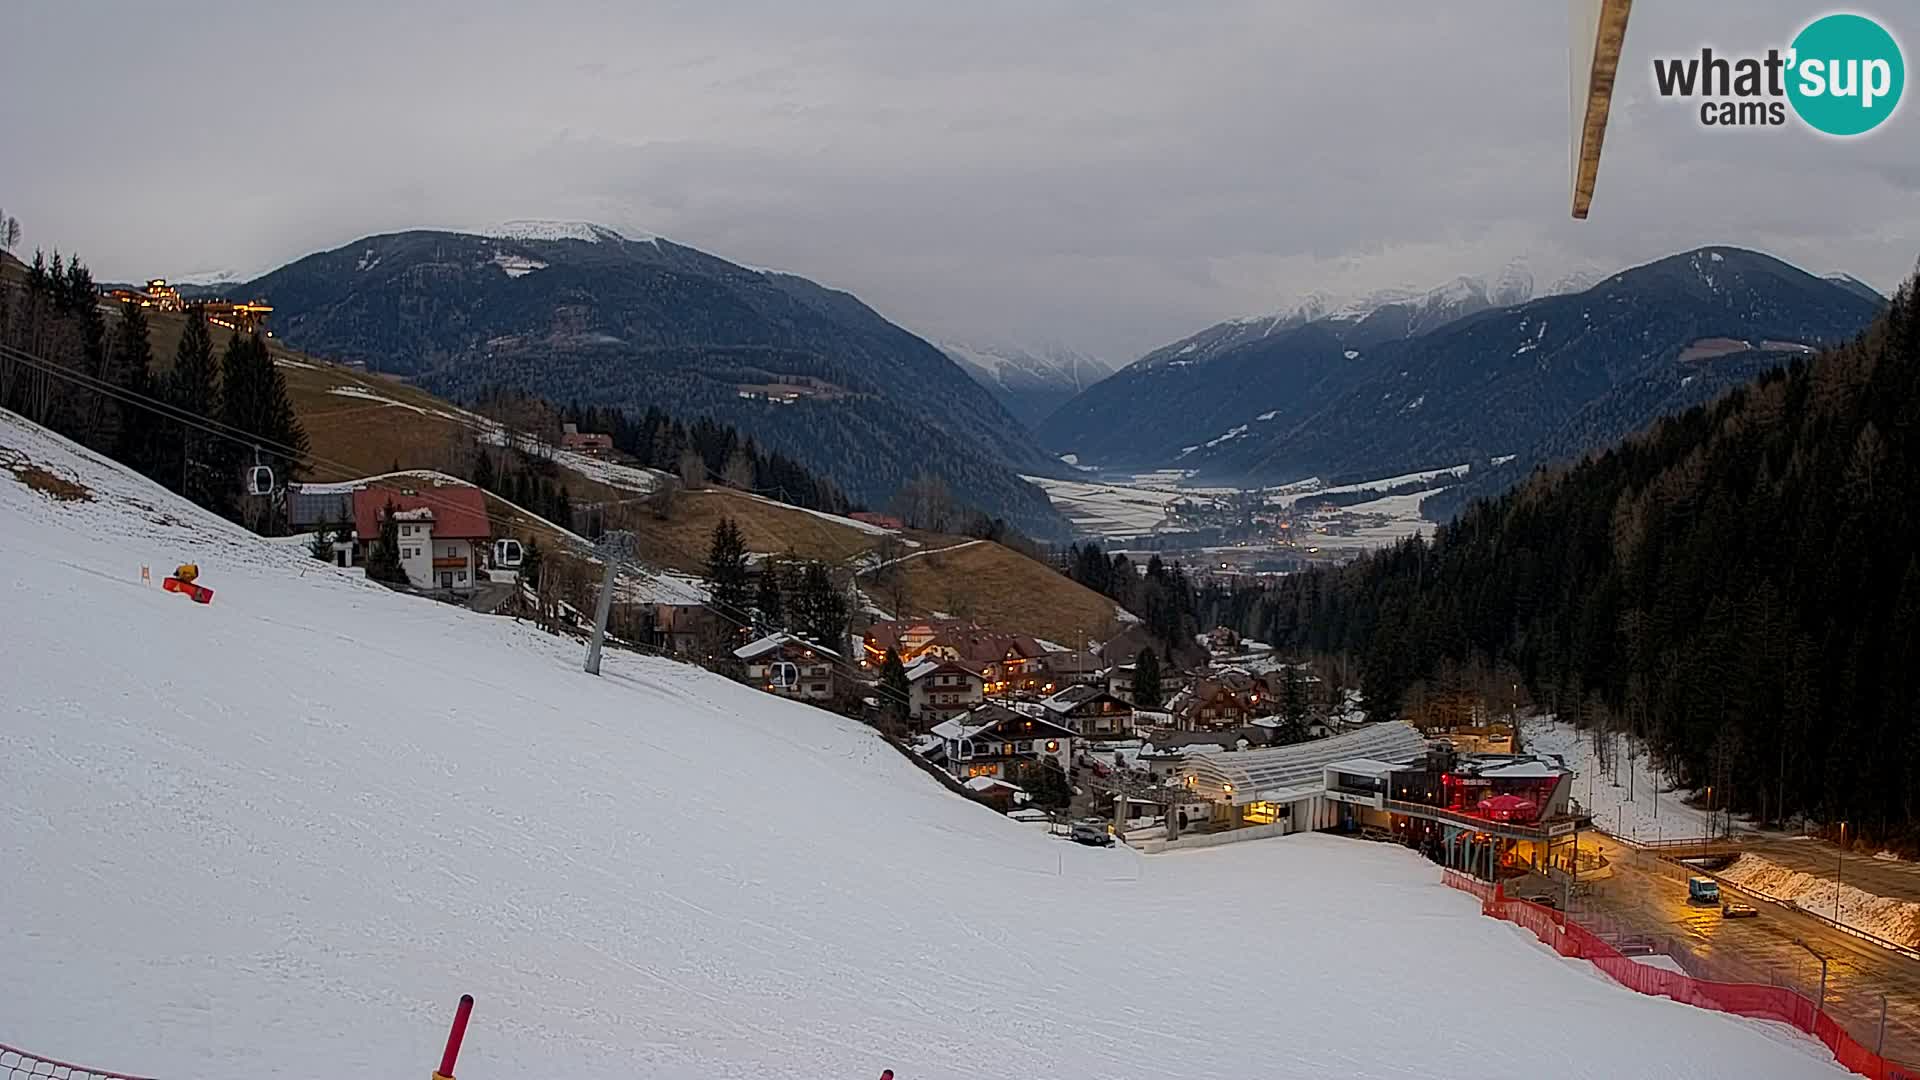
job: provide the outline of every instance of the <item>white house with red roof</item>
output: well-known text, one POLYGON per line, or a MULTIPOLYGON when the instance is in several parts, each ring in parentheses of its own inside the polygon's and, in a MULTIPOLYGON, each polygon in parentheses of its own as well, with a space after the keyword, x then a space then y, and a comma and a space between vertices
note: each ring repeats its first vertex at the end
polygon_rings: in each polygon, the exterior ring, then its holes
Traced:
POLYGON ((469 591, 476 587, 480 552, 490 543, 491 535, 483 494, 476 488, 460 485, 414 488, 371 486, 354 491, 353 504, 359 559, 363 563, 378 543, 383 516, 390 506, 396 526, 399 561, 410 583, 417 588, 469 591))

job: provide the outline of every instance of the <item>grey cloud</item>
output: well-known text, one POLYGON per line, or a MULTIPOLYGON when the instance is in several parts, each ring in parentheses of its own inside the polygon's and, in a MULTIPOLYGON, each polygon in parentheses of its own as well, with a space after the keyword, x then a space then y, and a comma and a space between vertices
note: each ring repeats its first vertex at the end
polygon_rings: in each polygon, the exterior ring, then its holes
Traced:
POLYGON ((1593 221, 1567 220, 1565 10, 1536 0, 1440 6, 1230 2, 932 3, 824 0, 814 3, 196 5, 187 19, 177 9, 88 3, 26 6, 0 81, 0 202, 23 219, 30 243, 80 251, 104 278, 219 266, 254 272, 367 233, 417 226, 466 227, 517 217, 582 218, 656 232, 749 264, 780 266, 853 291, 902 323, 941 337, 1056 341, 1122 362, 1220 317, 1281 307, 1304 293, 1429 284, 1524 257, 1542 283, 1574 267, 1614 268, 1706 241, 1760 246, 1816 270, 1846 269, 1891 288, 1920 254, 1914 104, 1868 141, 1836 144, 1795 130, 1705 133, 1685 107, 1656 99, 1647 73, 1651 56, 1776 44, 1822 8, 1807 3, 1642 6, 1636 10, 1593 221))

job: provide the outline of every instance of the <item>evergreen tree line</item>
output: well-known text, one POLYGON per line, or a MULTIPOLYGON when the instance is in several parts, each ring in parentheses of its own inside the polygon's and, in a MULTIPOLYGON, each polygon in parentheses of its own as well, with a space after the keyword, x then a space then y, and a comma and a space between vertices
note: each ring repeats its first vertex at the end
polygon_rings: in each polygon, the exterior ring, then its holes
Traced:
POLYGON ((280 500, 245 496, 245 472, 255 464, 271 467, 278 487, 302 473, 309 447, 283 378, 260 335, 231 335, 218 361, 203 307, 189 307, 170 370, 156 371, 147 313, 136 304, 123 304, 109 321, 90 273, 74 256, 62 261, 57 252, 50 258, 38 252, 17 287, 0 288, 0 341, 70 374, 49 371, 0 353, 0 404, 133 468, 204 507, 263 531, 274 531, 285 522, 280 500), (258 448, 207 429, 213 420, 260 439, 258 448), (154 398, 198 421, 185 422, 146 402, 154 398))
POLYGON ((1066 572, 1073 580, 1110 598, 1142 619, 1147 631, 1169 657, 1188 650, 1200 627, 1198 597, 1184 566, 1179 560, 1168 565, 1156 553, 1150 557, 1142 573, 1135 571, 1133 562, 1124 554, 1106 555, 1097 542, 1069 546, 1066 559, 1066 572))
POLYGON ((1291 575, 1275 588, 1203 600, 1268 641, 1357 657, 1363 694, 1375 716, 1398 713, 1437 682, 1496 684, 1505 670, 1533 697, 1579 722, 1640 734, 1675 780, 1688 787, 1716 786, 1715 802, 1777 821, 1798 814, 1849 824, 1861 838, 1912 836, 1920 819, 1920 315, 1910 281, 1877 323, 1849 344, 1777 370, 1713 403, 1661 421, 1641 435, 1562 471, 1541 470, 1502 497, 1476 501, 1429 542, 1415 538, 1342 567, 1291 575))
POLYGON ((735 520, 723 516, 712 533, 705 576, 713 606, 726 621, 746 621, 749 614, 754 631, 764 634, 784 630, 845 655, 851 608, 845 590, 835 582, 832 569, 825 561, 769 558, 756 574, 749 566, 747 548, 735 520))
POLYGON ((732 487, 765 494, 796 506, 842 515, 854 508, 845 495, 830 479, 817 475, 784 454, 763 451, 751 436, 742 437, 734 427, 701 416, 688 425, 653 406, 637 416, 619 408, 572 405, 562 410, 563 421, 576 423, 580 431, 609 434, 614 447, 646 466, 686 476, 697 460, 699 482, 714 478, 732 487))
MULTIPOLYGON (((468 479, 477 487, 510 501, 566 529, 574 530, 576 526, 571 491, 558 478, 558 470, 550 459, 529 453, 523 448, 501 449, 479 444, 475 450, 468 479)), ((597 536, 598 527, 589 530, 597 536)))

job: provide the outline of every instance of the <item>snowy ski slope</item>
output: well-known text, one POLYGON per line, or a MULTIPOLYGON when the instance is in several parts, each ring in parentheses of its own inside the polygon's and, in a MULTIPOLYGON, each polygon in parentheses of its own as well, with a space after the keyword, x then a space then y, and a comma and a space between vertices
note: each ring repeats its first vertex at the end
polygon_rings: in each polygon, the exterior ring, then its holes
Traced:
POLYGON ((0 1021, 0 1041, 107 1068, 177 1080, 427 1075, 457 995, 479 997, 459 1077, 839 1077, 1009 1077, 1522 1078, 1841 1076, 1823 1049, 1759 1025, 1634 995, 1479 912, 1411 852, 1309 836, 1152 858, 1058 842, 947 794, 858 725, 664 661, 613 653, 600 680, 579 673, 580 648, 506 622, 391 593, 226 525, 3 412, 0 419, 0 1021), (206 608, 139 582, 188 558, 218 595, 206 608), (15 481, 22 458, 93 489, 92 502, 57 502, 15 481))

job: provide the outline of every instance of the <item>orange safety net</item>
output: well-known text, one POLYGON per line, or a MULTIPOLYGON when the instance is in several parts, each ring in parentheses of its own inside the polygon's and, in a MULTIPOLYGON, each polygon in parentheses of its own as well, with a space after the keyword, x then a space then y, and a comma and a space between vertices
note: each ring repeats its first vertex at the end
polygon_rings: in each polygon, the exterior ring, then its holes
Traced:
POLYGON ((1705 1009, 1785 1023, 1820 1040, 1832 1050, 1841 1065, 1872 1080, 1920 1080, 1920 1069, 1888 1060, 1861 1045, 1840 1024, 1804 996, 1788 988, 1767 985, 1714 982, 1638 963, 1562 912, 1521 900, 1506 898, 1487 883, 1448 869, 1443 880, 1447 885, 1480 897, 1484 914, 1523 926, 1562 956, 1587 960, 1618 983, 1643 994, 1663 997, 1705 1009))

